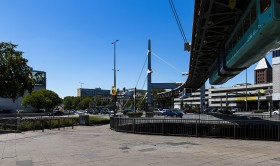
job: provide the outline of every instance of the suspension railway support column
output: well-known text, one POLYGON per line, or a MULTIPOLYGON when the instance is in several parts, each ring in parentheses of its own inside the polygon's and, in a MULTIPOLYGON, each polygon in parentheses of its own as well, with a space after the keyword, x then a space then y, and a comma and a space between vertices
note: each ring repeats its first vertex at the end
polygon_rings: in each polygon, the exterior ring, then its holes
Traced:
MULTIPOLYGON (((273 79, 272 77, 273 83, 273 89, 272 100, 276 102, 278 101, 279 107, 280 110, 280 50, 276 51, 273 51, 273 56, 272 60, 273 68, 273 79)), ((280 113, 279 116, 280 118, 280 113)))
POLYGON ((148 107, 146 111, 146 117, 153 117, 153 107, 152 98, 151 91, 152 87, 151 78, 152 71, 151 66, 151 42, 149 38, 148 43, 148 54, 147 52, 148 60, 148 72, 147 70, 148 75, 147 82, 147 97, 148 107))
POLYGON ((205 85, 204 83, 200 89, 200 110, 199 114, 202 113, 203 113, 203 111, 205 108, 205 85))

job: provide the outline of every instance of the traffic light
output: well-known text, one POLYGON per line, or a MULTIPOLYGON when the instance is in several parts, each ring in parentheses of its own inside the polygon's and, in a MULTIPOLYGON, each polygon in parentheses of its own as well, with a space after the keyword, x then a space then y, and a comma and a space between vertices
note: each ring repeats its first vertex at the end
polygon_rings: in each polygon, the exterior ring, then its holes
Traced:
POLYGON ((112 95, 115 96, 116 96, 116 87, 114 86, 112 86, 112 95))

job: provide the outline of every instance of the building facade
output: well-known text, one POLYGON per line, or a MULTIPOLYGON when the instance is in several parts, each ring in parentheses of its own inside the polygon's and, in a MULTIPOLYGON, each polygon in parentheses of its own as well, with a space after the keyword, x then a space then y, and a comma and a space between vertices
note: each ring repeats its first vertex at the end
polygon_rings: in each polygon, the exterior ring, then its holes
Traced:
MULTIPOLYGON (((247 85, 246 89, 246 85, 242 84, 238 86, 219 88, 210 87, 205 89, 205 103, 206 107, 217 108, 239 108, 244 111, 246 110, 246 95, 247 97, 247 111, 256 110, 258 109, 258 102, 259 104, 259 109, 268 109, 272 98, 272 83, 268 83, 264 84, 247 85)), ((200 90, 198 90, 194 92, 193 91, 192 96, 184 99, 177 99, 179 98, 174 99, 174 108, 180 108, 181 102, 188 105, 193 106, 200 107, 200 90)))
POLYGON ((80 97, 93 97, 97 96, 104 97, 110 97, 110 90, 104 90, 100 88, 91 89, 83 88, 78 88, 77 91, 77 96, 80 97))
POLYGON ((260 60, 254 71, 255 77, 254 75, 255 83, 256 84, 271 83, 272 81, 272 68, 270 64, 269 63, 266 58, 264 58, 260 60))
MULTIPOLYGON (((15 111, 18 110, 34 110, 34 108, 30 107, 25 107, 21 105, 21 104, 23 97, 21 97, 17 98, 14 102, 12 99, 8 98, 6 98, 0 97, 0 111, 3 110, 15 111)), ((42 71, 34 70, 33 69, 32 74, 34 82, 34 86, 33 90, 46 90, 46 72, 42 71)), ((27 90, 24 95, 24 96, 28 94, 27 90)))
MULTIPOLYGON (((265 58, 260 61, 257 65, 254 72, 255 74, 255 84, 253 85, 246 83, 241 84, 237 84, 231 87, 217 88, 212 87, 206 88, 205 93, 205 100, 204 100, 206 107, 217 108, 239 108, 244 111, 248 111, 255 110, 259 109, 268 110, 272 103, 275 108, 279 107, 278 101, 280 100, 280 53, 273 53, 273 69, 265 58), (272 70, 273 72, 273 78, 272 75, 272 70)), ((179 109, 182 102, 187 105, 200 107, 200 89, 192 93, 192 96, 184 99, 180 99, 178 98, 174 99, 174 107, 179 109)))

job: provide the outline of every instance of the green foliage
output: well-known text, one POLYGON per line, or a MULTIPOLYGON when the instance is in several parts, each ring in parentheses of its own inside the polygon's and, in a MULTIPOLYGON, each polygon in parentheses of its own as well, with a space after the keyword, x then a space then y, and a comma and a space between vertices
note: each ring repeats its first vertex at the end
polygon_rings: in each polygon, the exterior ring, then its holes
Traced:
MULTIPOLYGON (((29 119, 21 120, 20 125, 20 129, 21 131, 36 130, 42 130, 42 128, 47 129, 52 129, 60 127, 68 127, 72 126, 72 122, 74 126, 79 125, 79 117, 70 117, 72 118, 64 117, 60 117, 62 118, 58 118, 52 119, 54 118, 46 119, 29 119)), ((108 124, 110 123, 110 119, 106 118, 102 118, 95 116, 90 116, 89 119, 91 125, 96 124, 108 124)), ((11 129, 14 129, 14 125, 13 128, 11 129)), ((14 121, 13 124, 15 123, 14 121)))
POLYGON ((90 116, 89 118, 90 124, 109 124, 110 123, 110 119, 106 118, 102 118, 95 116, 90 116))
POLYGON ((1 97, 5 97, 12 98, 15 102, 15 99, 19 97, 24 95, 25 90, 27 90, 31 92, 33 88, 32 69, 32 68, 27 65, 28 60, 22 57, 23 52, 14 50, 18 46, 11 43, 7 43, 1 42, 0 45, 0 95, 1 97))
POLYGON ((78 125, 79 121, 78 117, 72 117, 70 118, 64 118, 46 119, 31 119, 21 120, 20 125, 20 129, 21 131, 36 130, 40 130, 44 128, 45 129, 51 129, 55 128, 62 127, 72 126, 72 122, 74 126, 77 125, 78 125))
POLYGON ((62 103, 62 101, 56 93, 52 91, 48 90, 36 90, 29 94, 24 97, 22 101, 22 105, 25 106, 31 106, 35 108, 39 111, 39 110, 44 108, 48 110, 54 109, 56 106, 62 103))
POLYGON ((144 113, 140 111, 138 112, 130 112, 126 113, 127 116, 132 117, 141 117, 143 114, 144 113))
POLYGON ((64 106, 64 110, 70 110, 74 109, 72 104, 73 100, 74 97, 70 96, 66 96, 63 101, 64 106))
POLYGON ((263 110, 254 110, 251 112, 258 113, 263 113, 265 111, 263 110))
POLYGON ((96 102, 96 106, 105 106, 110 105, 110 100, 102 99, 102 97, 98 96, 94 98, 95 97, 78 97, 69 96, 65 97, 63 102, 64 104, 64 109, 66 110, 75 109, 73 110, 85 109, 89 109, 90 102, 96 102))
POLYGON ((88 109, 89 107, 89 103, 93 101, 93 98, 91 97, 84 97, 81 102, 80 104, 81 108, 81 109, 85 110, 83 109, 88 109))

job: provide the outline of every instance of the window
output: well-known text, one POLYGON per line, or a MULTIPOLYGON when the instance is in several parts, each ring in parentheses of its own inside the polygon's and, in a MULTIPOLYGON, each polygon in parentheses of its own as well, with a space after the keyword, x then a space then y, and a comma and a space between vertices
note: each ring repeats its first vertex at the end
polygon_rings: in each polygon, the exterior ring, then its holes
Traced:
POLYGON ((270 6, 271 4, 270 0, 260 0, 260 12, 262 13, 267 10, 270 6))

